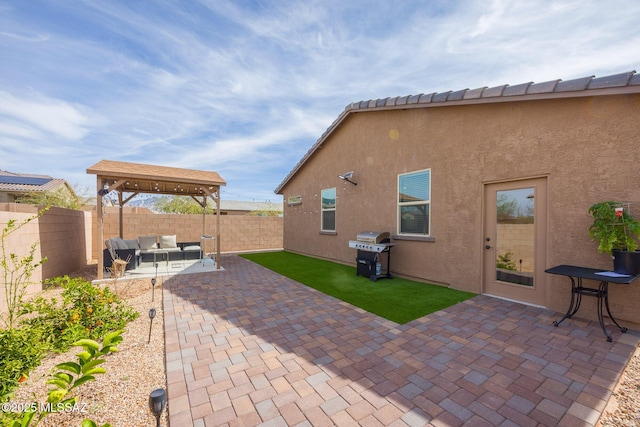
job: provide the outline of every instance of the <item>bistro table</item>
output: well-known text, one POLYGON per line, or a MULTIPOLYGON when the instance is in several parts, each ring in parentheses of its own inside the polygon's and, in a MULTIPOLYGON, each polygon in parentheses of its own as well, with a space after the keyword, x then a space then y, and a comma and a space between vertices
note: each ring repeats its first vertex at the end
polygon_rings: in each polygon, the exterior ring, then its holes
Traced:
POLYGON ((553 322, 554 326, 558 327, 561 322, 568 318, 571 318, 578 310, 581 304, 581 300, 583 295, 595 297, 598 299, 597 306, 598 321, 609 343, 613 340, 607 332, 604 322, 603 315, 603 304, 606 309, 609 317, 614 324, 619 328, 622 333, 627 333, 627 328, 619 325, 613 316, 609 307, 608 294, 608 283, 625 284, 630 284, 640 276, 623 275, 609 271, 584 267, 568 265, 559 265, 545 270, 546 273, 565 276, 569 277, 571 281, 571 301, 568 309, 564 316, 559 320, 553 322), (597 281, 601 282, 597 288, 591 288, 583 286, 583 279, 597 281))

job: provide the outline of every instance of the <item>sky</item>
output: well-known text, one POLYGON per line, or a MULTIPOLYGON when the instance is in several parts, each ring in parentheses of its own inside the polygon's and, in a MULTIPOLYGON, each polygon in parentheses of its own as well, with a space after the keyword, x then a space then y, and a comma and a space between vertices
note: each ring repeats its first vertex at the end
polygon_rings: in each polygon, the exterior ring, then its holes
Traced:
POLYGON ((615 74, 640 69, 640 1, 600 0, 459 0, 288 0, 0 0, 0 170, 48 175, 67 180, 78 192, 96 193, 95 175, 86 175, 87 168, 104 159, 219 172, 228 185, 221 190, 221 199, 278 202, 283 199, 273 191, 349 103, 365 100, 481 87, 615 74))

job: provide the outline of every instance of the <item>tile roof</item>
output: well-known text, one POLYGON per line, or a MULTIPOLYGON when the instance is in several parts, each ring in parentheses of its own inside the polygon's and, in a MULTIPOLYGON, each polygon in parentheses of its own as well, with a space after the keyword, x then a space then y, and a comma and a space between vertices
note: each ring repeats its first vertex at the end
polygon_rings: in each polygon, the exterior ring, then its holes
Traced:
POLYGON ((581 96, 596 95, 588 92, 598 89, 607 89, 614 88, 640 86, 640 76, 634 71, 596 78, 595 76, 590 76, 564 81, 560 79, 539 83, 529 82, 511 86, 507 84, 489 88, 485 87, 427 94, 422 94, 355 102, 350 104, 345 108, 346 112, 357 110, 415 104, 425 104, 482 99, 491 99, 495 102, 499 100, 491 98, 502 98, 516 96, 538 95, 542 94, 566 96, 568 92, 584 91, 581 96))
POLYGON ((63 179, 57 179, 47 175, 27 174, 16 173, 0 170, 0 191, 7 192, 23 193, 34 192, 41 192, 53 190, 61 185, 65 185, 67 182, 63 179))
POLYGON ((411 95, 359 101, 347 105, 344 110, 322 135, 278 186, 274 192, 279 195, 286 184, 349 114, 378 110, 437 107, 452 105, 463 105, 485 103, 507 102, 576 97, 611 95, 626 93, 640 93, 640 75, 633 70, 623 73, 600 77, 590 76, 564 81, 560 79, 538 83, 528 82, 515 85, 502 85, 494 87, 485 87, 436 93, 411 95))

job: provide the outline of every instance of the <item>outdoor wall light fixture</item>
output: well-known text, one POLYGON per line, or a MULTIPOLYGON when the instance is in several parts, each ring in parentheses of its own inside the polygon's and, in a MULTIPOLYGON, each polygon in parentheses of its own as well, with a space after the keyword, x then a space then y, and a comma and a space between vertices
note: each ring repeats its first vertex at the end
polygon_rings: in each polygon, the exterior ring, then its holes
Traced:
POLYGON ((109 186, 107 182, 103 182, 103 186, 99 191, 98 189, 98 193, 100 196, 104 196, 108 194, 109 192, 108 188, 109 186))
POLYGON ((150 393, 149 400, 149 407, 151 412, 156 419, 156 426, 160 427, 160 418, 166 406, 167 402, 167 398, 165 390, 163 388, 159 388, 154 390, 150 393))
POLYGON ((357 185, 357 183, 352 181, 351 179, 354 173, 354 171, 349 171, 351 172, 347 172, 342 175, 338 175, 339 178, 354 185, 357 185))

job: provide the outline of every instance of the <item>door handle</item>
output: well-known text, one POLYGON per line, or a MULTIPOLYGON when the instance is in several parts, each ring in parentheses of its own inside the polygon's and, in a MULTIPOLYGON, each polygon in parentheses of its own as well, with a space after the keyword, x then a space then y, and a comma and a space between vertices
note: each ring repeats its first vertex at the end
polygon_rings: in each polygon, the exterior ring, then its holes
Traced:
POLYGON ((491 249, 491 246, 489 245, 485 245, 485 249, 491 249))

